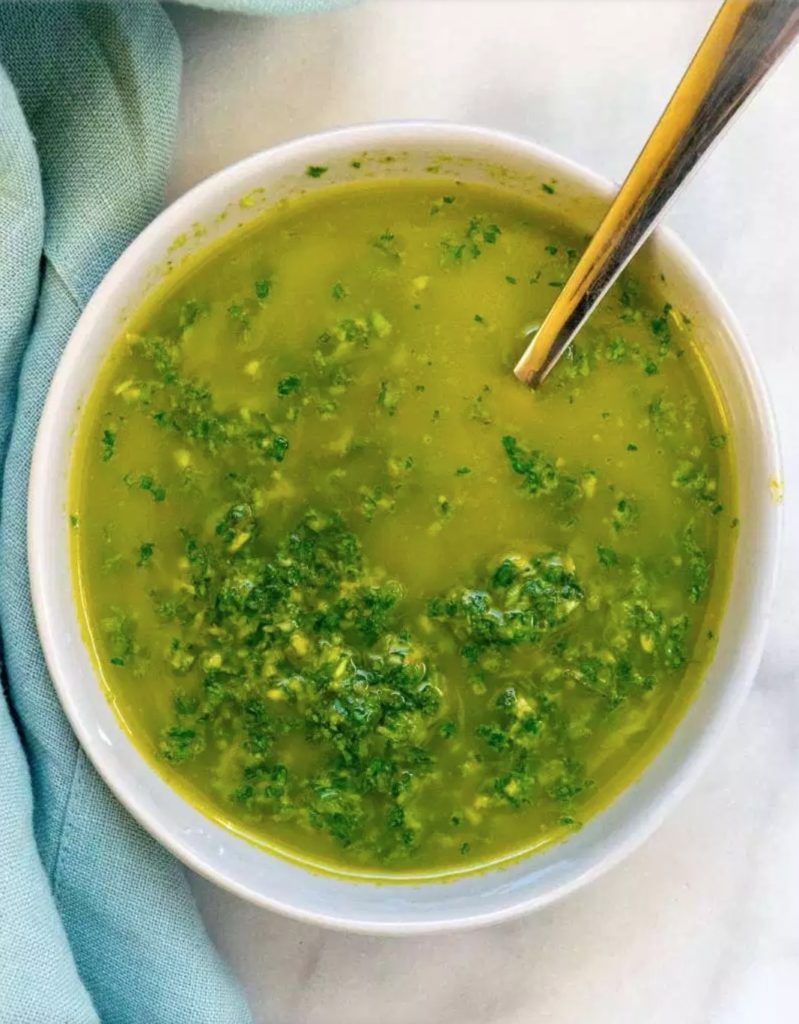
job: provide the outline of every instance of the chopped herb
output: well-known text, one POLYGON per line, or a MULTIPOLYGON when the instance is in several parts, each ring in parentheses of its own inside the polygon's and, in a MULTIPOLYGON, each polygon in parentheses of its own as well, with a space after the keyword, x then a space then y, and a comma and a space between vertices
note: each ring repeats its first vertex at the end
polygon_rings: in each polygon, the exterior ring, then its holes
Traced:
POLYGON ((133 618, 118 607, 111 607, 106 617, 101 620, 101 627, 104 635, 104 639, 110 663, 118 667, 128 667, 137 672, 143 668, 143 659, 141 649, 136 637, 137 625, 133 618))
POLYGON ((290 395, 299 391, 302 385, 301 377, 294 375, 287 375, 279 380, 277 387, 277 393, 280 397, 284 397, 290 395))
POLYGON ((116 432, 110 429, 104 429, 102 436, 102 462, 109 462, 115 453, 116 439, 116 432))
POLYGON ((442 260, 446 263, 450 262, 459 263, 467 259, 476 259, 482 254, 484 245, 495 245, 502 232, 500 226, 494 223, 486 224, 482 217, 473 217, 469 221, 461 240, 455 240, 450 237, 441 240, 442 260))
POLYGON ((671 311, 671 306, 667 303, 663 309, 662 314, 652 319, 650 323, 651 332, 659 344, 659 352, 662 357, 668 352, 671 344, 671 334, 668 317, 671 311))
POLYGON ((154 552, 154 544, 150 542, 146 542, 140 545, 138 559, 136 564, 140 567, 146 566, 150 561, 154 552))
POLYGON ((311 165, 306 168, 306 175, 312 178, 319 178, 327 172, 329 168, 327 166, 311 165))
POLYGON ((493 417, 486 407, 487 400, 492 392, 490 386, 485 385, 480 393, 471 401, 469 409, 469 418, 487 426, 493 424, 493 417))
POLYGON ((711 572, 711 565, 707 555, 698 545, 694 537, 693 527, 689 526, 685 531, 682 545, 686 555, 689 578, 688 592, 690 601, 695 604, 703 598, 708 588, 711 572))
POLYGON ((612 515, 611 524, 614 530, 618 532, 627 530, 634 526, 637 522, 640 514, 637 502, 631 498, 621 498, 616 504, 613 510, 612 515))
POLYGON ((188 331, 202 315, 207 314, 207 307, 202 303, 195 299, 189 299, 181 304, 179 312, 179 324, 182 332, 188 331))
POLYGON ((650 403, 647 410, 649 419, 657 434, 669 435, 675 431, 677 424, 677 413, 676 406, 671 402, 660 396, 650 403))
POLYGON ((397 411, 401 397, 401 393, 400 389, 396 384, 386 380, 383 380, 380 385, 377 400, 377 404, 391 416, 395 415, 397 411))
POLYGON ((439 515, 445 518, 449 518, 453 511, 451 503, 446 497, 447 496, 440 495, 436 502, 436 510, 439 515))
POLYGON ((524 490, 528 493, 536 495, 540 493, 545 494, 553 493, 557 489, 560 482, 560 476, 553 462, 546 459, 540 451, 526 449, 519 444, 515 437, 507 435, 502 438, 502 445, 509 460, 513 472, 522 477, 524 490))
POLYGON ((680 459, 677 464, 673 474, 671 483, 673 487, 692 492, 697 503, 707 507, 713 514, 717 514, 723 510, 723 506, 718 502, 717 491, 717 479, 711 475, 707 467, 696 462, 692 459, 680 459))
POLYGON ((139 477, 138 484, 139 488, 143 491, 150 493, 154 501, 159 503, 164 501, 166 497, 166 489, 155 482, 152 476, 147 473, 139 477))
POLYGON ((396 243, 396 236, 388 229, 371 242, 373 247, 377 249, 393 260, 399 261, 402 257, 396 243))
POLYGON ((627 345, 623 337, 617 335, 608 343, 605 349, 605 358, 610 362, 617 363, 623 361, 627 355, 627 345))
POLYGON ((605 567, 611 567, 617 565, 619 561, 617 553, 612 548, 601 545, 597 545, 597 556, 600 564, 605 567))
POLYGON ((559 556, 553 554, 528 560, 515 557, 506 559, 491 574, 491 583, 488 590, 456 589, 444 597, 432 600, 428 606, 428 616, 445 621, 461 644, 460 653, 467 662, 478 663, 493 649, 524 644, 539 644, 545 634, 564 624, 583 599, 583 591, 575 575, 565 567, 559 556))

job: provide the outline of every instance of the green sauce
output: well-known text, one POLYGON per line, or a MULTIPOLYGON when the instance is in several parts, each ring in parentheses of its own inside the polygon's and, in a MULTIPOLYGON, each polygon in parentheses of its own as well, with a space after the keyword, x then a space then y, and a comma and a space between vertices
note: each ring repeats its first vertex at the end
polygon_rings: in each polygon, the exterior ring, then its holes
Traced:
POLYGON ((139 310, 112 351, 82 418, 73 473, 71 517, 75 573, 85 626, 109 697, 135 742, 166 779, 204 812, 257 843, 325 870, 394 878, 475 870, 562 839, 615 797, 649 761, 687 708, 712 653, 735 541, 735 494, 726 425, 683 315, 629 278, 609 296, 540 393, 529 393, 510 369, 573 266, 584 240, 566 225, 499 191, 455 182, 336 185, 282 204, 182 265, 139 310))

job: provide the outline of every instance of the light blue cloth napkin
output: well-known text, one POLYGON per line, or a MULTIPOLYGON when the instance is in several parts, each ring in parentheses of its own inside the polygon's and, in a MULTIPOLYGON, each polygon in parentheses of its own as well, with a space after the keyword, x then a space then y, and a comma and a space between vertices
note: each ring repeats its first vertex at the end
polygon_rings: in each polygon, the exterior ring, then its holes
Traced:
MULTIPOLYGON (((0 456, 3 468, 0 513, 0 624, 5 668, 0 706, 0 1024, 231 1024, 244 1024, 250 1017, 240 990, 207 938, 180 865, 139 828, 108 792, 81 752, 58 705, 37 638, 31 605, 26 562, 26 496, 31 452, 40 413, 55 367, 78 315, 110 264, 159 208, 174 135, 181 66, 180 47, 168 16, 154 0, 79 3, 0 0, 0 456)), ((285 13, 335 6, 342 0, 210 0, 202 5, 258 13, 285 13)))

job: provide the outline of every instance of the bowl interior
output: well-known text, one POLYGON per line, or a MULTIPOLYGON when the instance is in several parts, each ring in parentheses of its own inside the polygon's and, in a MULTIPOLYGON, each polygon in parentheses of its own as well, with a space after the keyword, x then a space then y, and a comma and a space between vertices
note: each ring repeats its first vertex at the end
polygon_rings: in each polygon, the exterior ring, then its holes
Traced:
POLYGON ((715 658, 696 699, 666 745, 634 785, 566 842, 505 868, 444 883, 376 885, 315 874, 263 852, 212 822, 174 793, 144 761, 120 726, 103 693, 81 633, 72 591, 66 503, 70 457, 78 415, 110 344, 145 293, 188 254, 244 224, 282 197, 366 176, 399 177, 453 176, 518 191, 591 232, 613 194, 608 183, 528 142, 491 131, 436 124, 398 124, 349 129, 296 141, 252 157, 204 182, 163 213, 122 256, 93 297, 68 344, 47 401, 34 454, 29 507, 29 556, 34 605, 47 661, 64 709, 89 757, 117 796, 146 828, 192 868, 249 899, 300 918, 355 930, 399 933, 484 923, 547 903, 604 870, 640 841, 657 823, 694 774, 751 683, 761 652, 776 562, 780 515, 775 493, 780 471, 773 424, 760 379, 731 314, 690 254, 667 231, 656 234, 639 257, 644 275, 665 274, 670 301, 691 318, 730 417, 740 490, 740 533, 729 601, 715 658), (317 180, 306 175, 309 164, 330 168, 317 180), (555 196, 543 193, 541 183, 558 182, 555 196))

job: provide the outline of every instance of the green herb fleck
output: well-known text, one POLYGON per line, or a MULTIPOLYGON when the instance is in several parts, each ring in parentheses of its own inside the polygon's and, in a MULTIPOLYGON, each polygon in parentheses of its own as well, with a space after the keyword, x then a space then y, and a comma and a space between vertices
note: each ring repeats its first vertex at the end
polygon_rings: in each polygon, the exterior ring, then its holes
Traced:
POLYGON ((692 492, 697 503, 707 507, 714 515, 720 513, 724 507, 718 502, 716 478, 712 476, 706 466, 698 463, 692 459, 679 460, 672 476, 672 486, 692 492))
POLYGON ((690 525, 683 535, 683 549, 686 555, 689 579, 688 588, 688 593, 690 601, 695 604, 703 598, 709 585, 711 573, 711 563, 706 553, 696 542, 693 529, 690 525))
POLYGON ((527 493, 535 495, 552 493, 557 489, 560 479, 558 471, 553 463, 545 458, 540 451, 526 449, 520 445, 515 437, 507 435, 502 438, 502 445, 509 460, 512 470, 523 478, 523 488, 527 493))
POLYGON ((616 363, 623 361, 626 357, 627 353, 627 345, 625 341, 622 337, 617 335, 608 343, 605 349, 605 357, 609 362, 616 363))
POLYGON ((154 501, 159 503, 164 501, 167 493, 164 487, 156 483, 152 476, 148 474, 141 475, 138 482, 139 488, 143 491, 150 493, 154 501))
POLYGON ((140 567, 146 566, 150 561, 154 552, 154 544, 151 542, 146 542, 140 545, 138 559, 136 564, 140 567))
POLYGON ((278 396, 285 397, 299 391, 302 385, 301 377, 294 375, 287 375, 279 380, 276 388, 278 396))
POLYGON ((601 545, 597 545, 597 555, 599 563, 605 567, 611 567, 617 565, 619 560, 617 554, 612 548, 601 545))
POLYGON ((401 391, 398 385, 387 380, 383 380, 380 385, 377 400, 377 404, 390 416, 394 416, 397 411, 401 397, 401 391))
POLYGON ((104 429, 102 436, 102 462, 109 462, 115 453, 116 439, 116 432, 110 429, 104 429))
POLYGON ((393 260, 401 260, 401 255, 396 242, 396 236, 388 229, 374 239, 372 243, 373 247, 377 249, 393 260))
POLYGON ((618 532, 627 530, 634 526, 638 520, 640 514, 638 504, 633 498, 621 498, 617 503, 612 513, 611 524, 614 530, 618 532))

